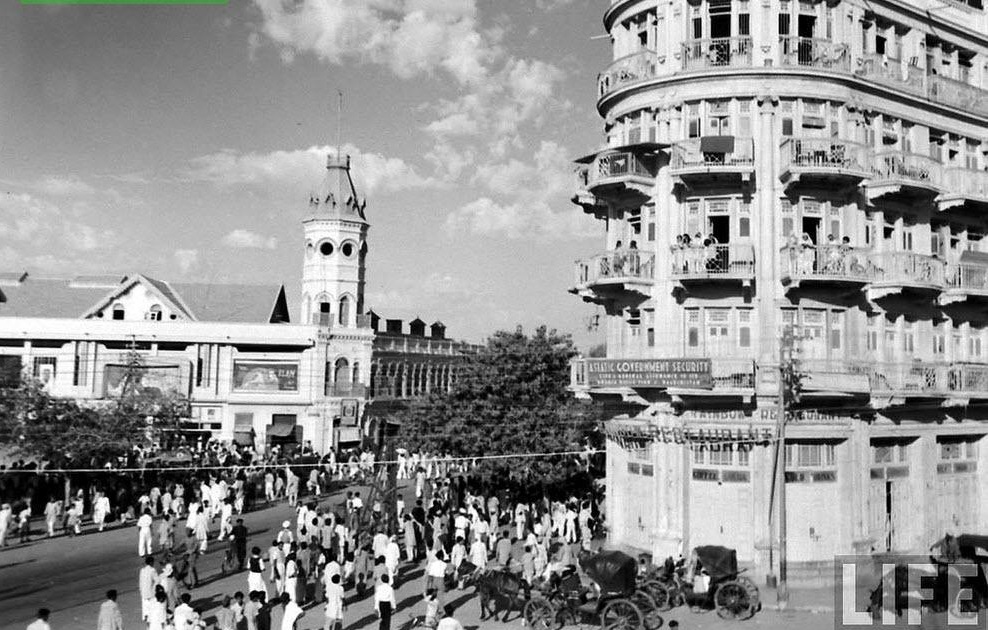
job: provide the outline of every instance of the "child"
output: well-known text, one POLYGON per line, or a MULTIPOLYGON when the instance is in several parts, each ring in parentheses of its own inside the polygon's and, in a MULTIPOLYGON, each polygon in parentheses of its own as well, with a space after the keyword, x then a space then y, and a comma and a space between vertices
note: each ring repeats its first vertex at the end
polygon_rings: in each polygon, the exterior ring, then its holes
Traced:
POLYGON ((426 609, 424 625, 427 628, 434 628, 438 625, 439 617, 439 606, 436 589, 432 588, 426 590, 425 599, 426 609))

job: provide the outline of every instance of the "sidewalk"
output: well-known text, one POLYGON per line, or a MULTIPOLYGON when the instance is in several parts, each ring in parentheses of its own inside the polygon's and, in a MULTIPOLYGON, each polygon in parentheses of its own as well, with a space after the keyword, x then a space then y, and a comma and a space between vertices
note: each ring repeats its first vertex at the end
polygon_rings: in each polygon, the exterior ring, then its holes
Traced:
POLYGON ((788 605, 783 609, 778 604, 778 591, 759 584, 759 588, 763 610, 801 612, 820 614, 830 614, 834 612, 834 589, 832 585, 821 584, 817 586, 790 586, 788 590, 789 594, 788 605))

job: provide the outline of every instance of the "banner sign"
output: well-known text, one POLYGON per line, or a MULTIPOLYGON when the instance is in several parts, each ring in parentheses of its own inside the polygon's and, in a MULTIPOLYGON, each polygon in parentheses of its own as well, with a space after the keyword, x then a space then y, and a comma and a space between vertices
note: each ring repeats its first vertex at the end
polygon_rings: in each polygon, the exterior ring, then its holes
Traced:
POLYGON ((700 442, 739 442, 758 443, 767 442, 773 439, 775 432, 772 427, 716 428, 704 428, 683 426, 671 427, 662 427, 654 425, 625 426, 605 426, 605 435, 610 439, 622 444, 637 442, 691 443, 700 442))
POLYGON ((104 379, 104 396, 109 397, 117 397, 122 394, 128 374, 132 373, 134 378, 138 379, 137 390, 156 390, 162 393, 169 393, 187 394, 188 388, 183 386, 182 372, 179 365, 143 365, 135 366, 115 364, 109 364, 105 366, 104 379))
POLYGON ((344 399, 341 403, 341 424, 346 425, 356 425, 358 418, 358 399, 344 399))
POLYGON ((290 362, 235 361, 233 372, 233 388, 237 391, 275 392, 293 392, 298 391, 298 363, 290 362))
POLYGON ((713 389, 710 358, 700 359, 586 359, 587 386, 592 387, 633 387, 705 389, 713 389))

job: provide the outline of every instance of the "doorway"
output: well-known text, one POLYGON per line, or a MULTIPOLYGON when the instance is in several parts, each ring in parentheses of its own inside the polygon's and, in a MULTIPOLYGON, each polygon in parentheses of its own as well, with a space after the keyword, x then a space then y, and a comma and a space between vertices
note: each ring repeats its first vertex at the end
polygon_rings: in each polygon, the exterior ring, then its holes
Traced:
POLYGON ((730 225, 731 219, 730 215, 716 215, 709 217, 709 222, 711 234, 718 243, 726 246, 722 247, 719 246, 715 248, 715 255, 712 260, 708 261, 708 266, 713 265, 716 270, 725 272, 728 268, 729 262, 727 258, 729 249, 726 245, 730 242, 730 225))
POLYGON ((808 235, 815 246, 819 243, 819 234, 821 223, 821 218, 817 217, 802 217, 802 234, 808 235))
POLYGON ((797 27, 797 32, 799 39, 798 61, 800 65, 806 65, 810 66, 816 64, 816 55, 814 53, 814 44, 812 39, 815 33, 815 27, 816 17, 811 15, 799 15, 797 27))

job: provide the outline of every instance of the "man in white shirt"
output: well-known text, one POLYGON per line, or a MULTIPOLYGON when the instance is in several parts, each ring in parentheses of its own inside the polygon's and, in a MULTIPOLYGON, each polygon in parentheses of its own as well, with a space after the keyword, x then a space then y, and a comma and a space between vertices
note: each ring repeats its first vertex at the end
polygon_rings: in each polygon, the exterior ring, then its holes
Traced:
POLYGON ((342 630, 343 625, 344 599, 345 594, 341 581, 341 577, 338 573, 332 576, 326 587, 325 630, 342 630))
POLYGON ((296 630, 296 623, 304 614, 303 609, 294 601, 290 595, 286 592, 281 595, 280 601, 284 607, 284 611, 281 626, 281 630, 296 630))
POLYGON ((158 582, 158 574, 154 567, 154 560, 153 556, 145 556, 145 566, 139 571, 139 589, 141 600, 142 619, 147 621, 151 606, 155 596, 155 587, 158 582))
POLYGON ((175 608, 173 616, 173 623, 176 630, 195 630, 193 624, 196 614, 194 610, 191 606, 191 594, 185 593, 181 595, 181 603, 175 608))
POLYGON ((392 535, 387 544, 384 555, 385 557, 385 564, 392 582, 394 585, 400 560, 401 554, 400 548, 395 536, 392 535))
POLYGON ((386 574, 381 576, 379 584, 375 588, 375 592, 374 599, 380 622, 379 630, 390 630, 390 622, 392 614, 396 608, 396 601, 394 591, 390 583, 389 576, 386 574))
POLYGON ((147 556, 153 554, 151 532, 151 528, 153 524, 153 519, 149 509, 145 509, 143 513, 137 521, 137 526, 139 531, 138 556, 147 556))
POLYGON ((380 557, 385 556, 389 540, 387 535, 381 531, 378 531, 374 536, 372 541, 373 555, 375 560, 380 557))
POLYGON ((35 621, 28 625, 26 630, 51 630, 48 620, 50 612, 47 608, 40 608, 37 613, 37 617, 35 621))
POLYGON ((436 594, 439 605, 439 610, 443 610, 445 605, 445 576, 447 568, 447 564, 445 560, 445 552, 440 548, 436 553, 435 558, 428 564, 426 573, 427 577, 427 589, 432 588, 436 590, 436 594))

